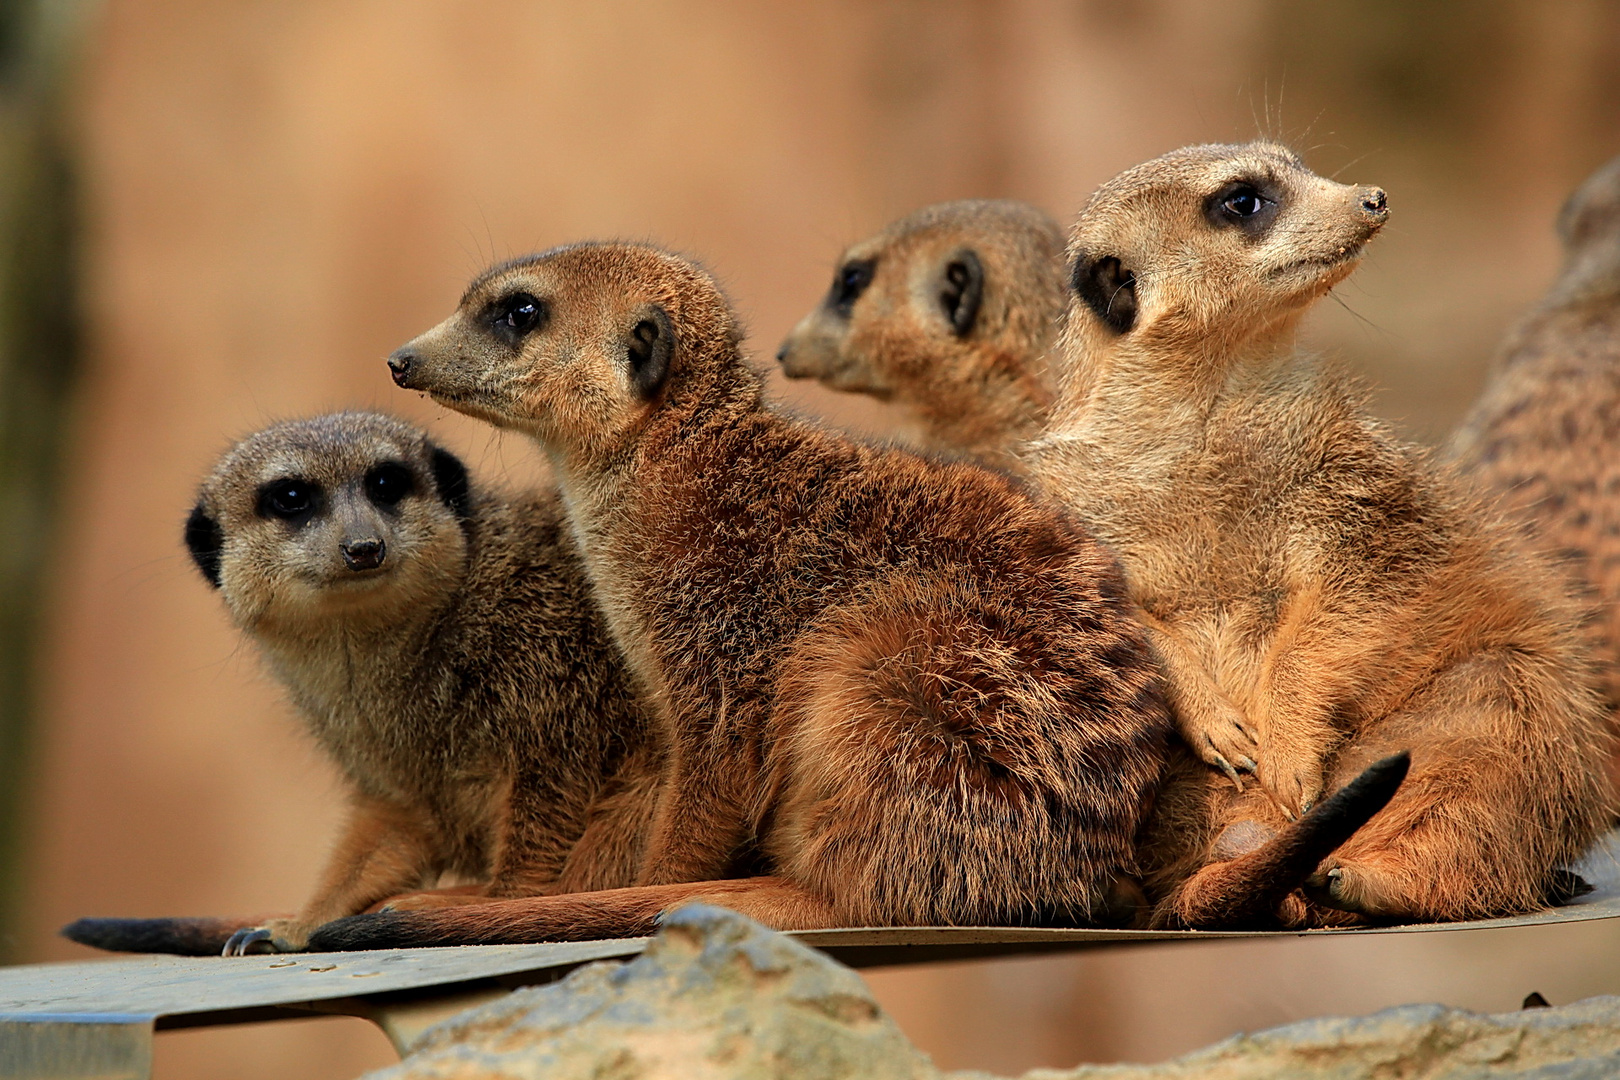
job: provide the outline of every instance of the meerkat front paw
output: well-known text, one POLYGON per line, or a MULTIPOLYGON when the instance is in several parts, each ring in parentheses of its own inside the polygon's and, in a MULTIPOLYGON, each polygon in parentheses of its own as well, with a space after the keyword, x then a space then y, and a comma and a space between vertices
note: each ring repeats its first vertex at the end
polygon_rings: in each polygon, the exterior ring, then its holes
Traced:
POLYGON ((1259 754, 1259 765, 1255 771, 1256 779, 1290 821, 1296 821, 1316 803, 1322 794, 1324 768, 1320 758, 1314 755, 1289 755, 1268 748, 1259 754))
POLYGON ((305 949, 311 927, 305 922, 295 919, 286 918, 269 920, 263 926, 242 928, 236 931, 228 938, 221 952, 224 957, 237 957, 253 954, 299 952, 305 949))
POLYGON ((1260 749, 1258 741, 1238 708, 1224 702, 1224 707, 1212 710, 1192 721, 1183 717, 1179 725, 1184 741, 1206 763, 1220 770, 1241 790, 1243 786, 1240 772, 1255 773, 1260 749))

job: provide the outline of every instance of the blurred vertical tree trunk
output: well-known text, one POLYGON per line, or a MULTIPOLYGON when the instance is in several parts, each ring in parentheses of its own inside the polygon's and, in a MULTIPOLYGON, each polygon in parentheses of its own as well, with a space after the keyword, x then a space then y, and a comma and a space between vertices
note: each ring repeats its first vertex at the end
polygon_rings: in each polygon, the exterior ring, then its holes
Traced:
POLYGON ((33 670, 41 624, 42 585, 54 531, 69 400, 78 375, 77 204, 70 131, 66 120, 67 72, 82 5, 78 0, 0 0, 0 961, 12 952, 22 814, 29 777, 30 722, 36 682, 33 670))

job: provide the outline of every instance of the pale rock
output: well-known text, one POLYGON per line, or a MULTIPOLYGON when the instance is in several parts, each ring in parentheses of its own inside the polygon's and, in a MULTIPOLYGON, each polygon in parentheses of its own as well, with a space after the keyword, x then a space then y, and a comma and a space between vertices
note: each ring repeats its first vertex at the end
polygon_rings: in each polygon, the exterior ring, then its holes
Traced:
MULTIPOLYGON (((672 914, 644 954, 628 962, 591 964, 555 984, 518 991, 498 1002, 460 1014, 424 1033, 401 1065, 369 1074, 369 1080, 655 1080, 994 1080, 982 1073, 941 1073, 884 1015, 857 974, 814 950, 724 909, 693 904, 672 914)), ((1435 1005, 1404 1006, 1365 1017, 1319 1019, 1237 1037, 1160 1065, 1082 1066, 1072 1070, 1035 1070, 1024 1080, 1359 1080, 1372 1077, 1405 1080, 1596 1080, 1620 1076, 1620 998, 1602 997, 1568 1006, 1485 1016, 1435 1005)))

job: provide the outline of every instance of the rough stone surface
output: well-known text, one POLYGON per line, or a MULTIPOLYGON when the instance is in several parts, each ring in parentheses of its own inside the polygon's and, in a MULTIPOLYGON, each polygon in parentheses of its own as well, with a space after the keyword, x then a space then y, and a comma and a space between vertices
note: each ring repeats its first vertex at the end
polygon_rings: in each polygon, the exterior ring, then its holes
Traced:
MULTIPOLYGON (((587 965, 557 984, 517 992, 499 1002, 460 1014, 426 1032, 399 1066, 369 1074, 370 1080, 731 1080, 833 1080, 992 1080, 983 1073, 941 1073, 882 1012, 855 972, 796 942, 722 909, 693 905, 674 913, 646 952, 630 962, 587 965)), ((1025 1080, 1470 1080, 1487 1077, 1517 1080, 1585 1080, 1620 1076, 1620 998, 1602 997, 1563 1007, 1484 1016, 1435 1005, 1404 1006, 1365 1017, 1312 1020, 1233 1039, 1155 1066, 1082 1066, 1073 1070, 1035 1070, 1025 1080)))

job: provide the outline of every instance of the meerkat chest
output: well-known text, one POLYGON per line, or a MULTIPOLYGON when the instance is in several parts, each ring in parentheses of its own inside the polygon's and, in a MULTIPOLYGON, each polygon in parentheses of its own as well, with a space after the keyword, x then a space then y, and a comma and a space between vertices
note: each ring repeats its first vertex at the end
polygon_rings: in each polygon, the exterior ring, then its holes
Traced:
POLYGON ((445 673, 399 658, 384 663, 378 651, 340 645, 303 649, 294 654, 271 650, 271 666, 285 686, 314 739, 352 781, 371 794, 417 803, 443 790, 451 773, 477 774, 491 771, 480 767, 480 749, 456 721, 454 687, 447 685, 445 673))

